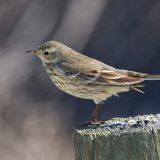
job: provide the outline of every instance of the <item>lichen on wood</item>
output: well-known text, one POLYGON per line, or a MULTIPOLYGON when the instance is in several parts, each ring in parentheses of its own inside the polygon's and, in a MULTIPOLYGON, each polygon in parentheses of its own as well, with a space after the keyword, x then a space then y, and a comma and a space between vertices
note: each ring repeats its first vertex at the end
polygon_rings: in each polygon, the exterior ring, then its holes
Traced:
POLYGON ((97 126, 93 125, 90 125, 86 127, 75 127, 73 135, 74 139, 75 157, 76 160, 160 160, 160 114, 155 115, 147 115, 125 118, 115 118, 105 122, 105 123, 97 126))

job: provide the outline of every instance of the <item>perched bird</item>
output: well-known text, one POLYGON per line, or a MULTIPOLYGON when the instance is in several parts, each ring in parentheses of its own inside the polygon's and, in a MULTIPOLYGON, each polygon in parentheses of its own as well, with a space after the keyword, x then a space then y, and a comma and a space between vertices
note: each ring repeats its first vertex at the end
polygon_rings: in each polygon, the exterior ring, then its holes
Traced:
POLYGON ((42 61, 45 68, 54 84, 60 89, 65 92, 73 96, 85 99, 90 99, 94 101, 96 105, 94 112, 90 121, 93 124, 98 122, 99 112, 101 107, 101 103, 113 95, 118 96, 118 93, 125 92, 130 90, 134 90, 143 93, 139 88, 144 86, 140 83, 146 80, 160 80, 160 75, 151 75, 143 73, 130 71, 127 70, 117 69, 97 60, 86 56, 79 53, 63 44, 56 41, 50 41, 43 44, 35 50, 26 52, 32 53, 38 56, 42 61))

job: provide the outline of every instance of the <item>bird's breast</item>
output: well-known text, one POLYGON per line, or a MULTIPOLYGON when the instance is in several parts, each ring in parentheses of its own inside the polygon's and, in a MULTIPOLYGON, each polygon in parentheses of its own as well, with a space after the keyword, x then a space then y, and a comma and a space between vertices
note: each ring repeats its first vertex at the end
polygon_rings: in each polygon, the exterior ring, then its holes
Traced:
POLYGON ((47 72, 49 75, 54 84, 60 89, 65 92, 73 96, 85 99, 96 99, 105 100, 106 98, 119 92, 119 88, 111 87, 111 88, 107 86, 103 85, 97 85, 94 83, 86 83, 82 82, 79 80, 71 77, 72 75, 67 76, 65 72, 58 68, 53 66, 51 67, 45 67, 47 72))

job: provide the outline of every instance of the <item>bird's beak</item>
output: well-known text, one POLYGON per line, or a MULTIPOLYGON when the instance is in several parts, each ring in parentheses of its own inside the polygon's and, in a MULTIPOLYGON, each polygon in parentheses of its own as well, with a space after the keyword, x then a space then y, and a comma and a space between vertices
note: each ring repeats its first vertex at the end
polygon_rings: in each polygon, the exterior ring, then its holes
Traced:
POLYGON ((35 55, 36 55, 36 50, 29 50, 31 51, 26 51, 26 53, 31 53, 35 55))

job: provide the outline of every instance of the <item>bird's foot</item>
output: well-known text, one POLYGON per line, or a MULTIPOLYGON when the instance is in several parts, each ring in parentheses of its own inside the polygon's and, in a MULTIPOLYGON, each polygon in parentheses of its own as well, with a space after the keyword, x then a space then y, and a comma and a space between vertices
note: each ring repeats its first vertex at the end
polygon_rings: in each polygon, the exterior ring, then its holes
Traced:
POLYGON ((93 121, 94 120, 90 121, 91 123, 91 125, 99 125, 104 124, 105 121, 97 121, 99 120, 93 121))
POLYGON ((101 121, 95 120, 97 121, 93 120, 89 120, 91 121, 87 121, 82 123, 76 124, 77 127, 87 127, 91 125, 94 126, 98 126, 102 124, 104 124, 105 121, 101 121))

